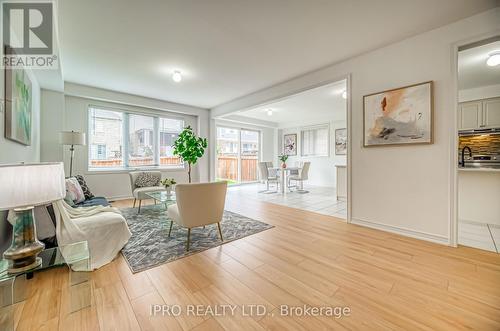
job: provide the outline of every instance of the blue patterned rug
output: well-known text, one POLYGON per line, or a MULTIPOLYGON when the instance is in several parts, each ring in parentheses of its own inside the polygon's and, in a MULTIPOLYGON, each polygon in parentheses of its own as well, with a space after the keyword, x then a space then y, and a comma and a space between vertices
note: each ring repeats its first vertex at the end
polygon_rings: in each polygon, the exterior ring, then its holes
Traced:
MULTIPOLYGON (((120 209, 127 222, 132 235, 126 246, 122 249, 122 253, 126 260, 132 272, 136 273, 207 249, 221 245, 216 224, 208 225, 204 228, 200 227, 191 229, 191 239, 190 250, 186 252, 187 229, 180 227, 174 222, 170 238, 168 235, 170 222, 162 205, 141 207, 141 213, 137 215, 137 208, 130 208, 120 209)), ((274 226, 225 210, 221 225, 224 243, 239 239, 271 228, 274 226)))

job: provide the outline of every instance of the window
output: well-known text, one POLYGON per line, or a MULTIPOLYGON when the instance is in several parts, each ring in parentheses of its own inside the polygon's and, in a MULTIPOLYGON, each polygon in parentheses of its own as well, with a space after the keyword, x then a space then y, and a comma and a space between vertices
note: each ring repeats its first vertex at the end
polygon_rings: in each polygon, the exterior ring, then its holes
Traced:
POLYGON ((173 155, 173 146, 174 142, 178 137, 183 128, 183 121, 176 120, 174 119, 160 118, 159 126, 160 142, 160 165, 178 165, 182 163, 179 157, 173 155))
POLYGON ((130 168, 154 166, 182 166, 182 162, 179 157, 173 155, 173 145, 184 126, 183 120, 147 115, 133 114, 120 111, 114 111, 90 107, 89 112, 89 170, 130 168))
POLYGON ((301 130, 301 156, 328 156, 329 140, 329 129, 327 125, 318 127, 306 128, 301 130))
POLYGON ((119 112, 97 109, 90 109, 89 114, 89 167, 98 168, 123 167, 122 148, 123 150, 123 114, 119 112))
POLYGON ((106 159, 106 145, 99 144, 98 146, 97 144, 97 159, 100 160, 106 159))
POLYGON ((129 127, 128 134, 129 138, 128 143, 128 165, 132 166, 155 165, 154 154, 155 147, 153 134, 154 132, 154 118, 149 116, 145 116, 132 114, 128 114, 128 119, 129 127))

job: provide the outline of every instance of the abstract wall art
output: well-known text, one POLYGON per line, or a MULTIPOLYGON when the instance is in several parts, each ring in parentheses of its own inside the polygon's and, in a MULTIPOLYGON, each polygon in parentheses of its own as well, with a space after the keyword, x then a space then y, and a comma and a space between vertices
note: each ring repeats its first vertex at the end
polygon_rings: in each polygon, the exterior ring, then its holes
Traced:
POLYGON ((433 81, 422 83, 386 91, 364 96, 364 147, 387 145, 430 144, 433 142, 433 81))
POLYGON ((32 84, 30 79, 25 71, 21 69, 5 69, 5 137, 9 139, 25 145, 31 145, 32 131, 32 84))

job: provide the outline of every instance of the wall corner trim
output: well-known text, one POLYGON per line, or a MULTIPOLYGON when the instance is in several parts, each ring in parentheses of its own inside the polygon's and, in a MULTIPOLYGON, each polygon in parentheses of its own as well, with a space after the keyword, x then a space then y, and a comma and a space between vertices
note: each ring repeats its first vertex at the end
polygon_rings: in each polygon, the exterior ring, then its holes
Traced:
POLYGON ((371 221, 361 219, 353 217, 351 219, 351 224, 354 224, 371 228, 400 235, 417 239, 431 242, 448 246, 450 246, 450 241, 448 237, 428 233, 410 229, 403 228, 371 221))

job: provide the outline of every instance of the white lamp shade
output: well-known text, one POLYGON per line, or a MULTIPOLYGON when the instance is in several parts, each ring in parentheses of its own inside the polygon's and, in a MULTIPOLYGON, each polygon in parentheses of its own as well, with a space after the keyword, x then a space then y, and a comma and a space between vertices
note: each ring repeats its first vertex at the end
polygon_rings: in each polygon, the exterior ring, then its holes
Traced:
POLYGON ((0 181, 1 185, 0 194, 0 210, 5 210, 40 205, 63 199, 66 195, 64 171, 63 163, 40 163, 38 164, 30 164, 0 165, 0 181))
POLYGON ((86 138, 85 133, 70 131, 64 131, 60 133, 60 143, 64 145, 85 145, 86 143, 86 138))

